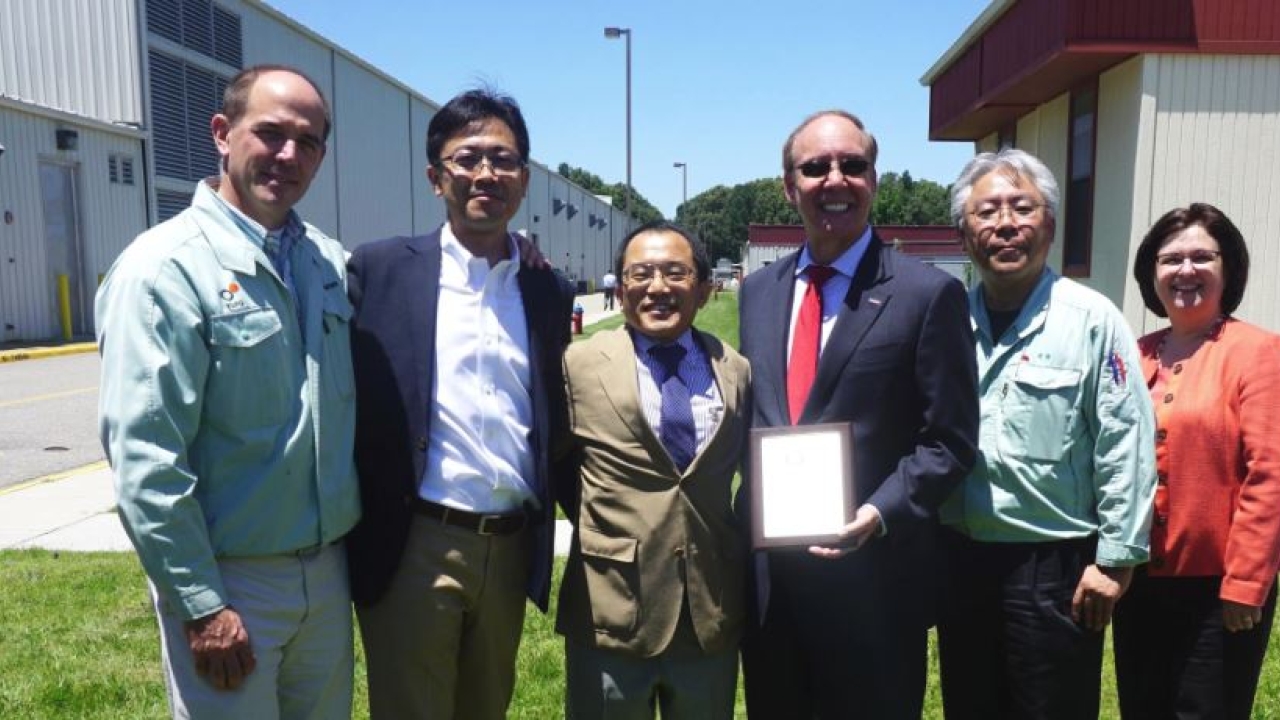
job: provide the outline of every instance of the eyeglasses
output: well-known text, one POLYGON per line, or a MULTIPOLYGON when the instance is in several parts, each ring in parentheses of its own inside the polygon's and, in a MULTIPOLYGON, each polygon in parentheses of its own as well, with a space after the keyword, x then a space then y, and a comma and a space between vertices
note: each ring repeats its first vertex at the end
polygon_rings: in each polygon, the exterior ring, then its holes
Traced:
POLYGON ((695 270, 680 262, 673 261, 664 263, 639 263, 631 265, 623 269, 622 274, 624 282, 633 285, 648 285, 660 274, 667 284, 683 284, 695 276, 695 270))
POLYGON ((465 149, 454 153, 452 156, 441 158, 441 162, 450 163, 459 173, 468 175, 479 173, 482 165, 487 164, 494 175, 515 175, 527 164, 519 155, 503 150, 486 151, 482 152, 465 149))
POLYGON ((860 176, 868 170, 871 164, 867 159, 859 157, 844 157, 831 159, 815 159, 806 161, 796 166, 802 176, 813 179, 826 177, 833 166, 837 167, 842 175, 849 177, 860 176))
POLYGON ((1201 250, 1196 250, 1189 253, 1173 253, 1157 254, 1156 263, 1161 267, 1168 269, 1180 269, 1187 260, 1196 268, 1203 268, 1210 265, 1221 256, 1221 251, 1201 250))
POLYGON ((1023 222, 1034 220, 1044 206, 1030 201, 1017 201, 1012 204, 986 205, 968 213, 982 225, 986 227, 997 222, 1002 215, 1008 212, 1015 221, 1023 222))

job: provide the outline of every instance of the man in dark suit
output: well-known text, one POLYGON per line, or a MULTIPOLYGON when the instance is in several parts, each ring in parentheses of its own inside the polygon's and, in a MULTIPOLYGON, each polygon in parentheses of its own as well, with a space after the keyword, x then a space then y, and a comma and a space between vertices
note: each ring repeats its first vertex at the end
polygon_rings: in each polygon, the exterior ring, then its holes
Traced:
POLYGON ((570 413, 569 434, 556 452, 569 458, 564 470, 579 480, 575 535, 561 588, 556 627, 566 638, 566 716, 578 720, 601 718, 653 718, 659 709, 664 720, 729 720, 733 715, 738 665, 737 650, 744 614, 742 589, 744 558, 731 508, 732 482, 745 447, 749 397, 749 365, 738 353, 692 324, 713 291, 707 249, 682 227, 660 220, 640 227, 622 241, 614 267, 622 282, 618 294, 627 325, 574 344, 564 356, 570 413))
POLYGON ((526 594, 545 612, 549 595, 555 493, 549 484, 549 439, 564 415, 561 355, 567 343, 573 290, 552 271, 522 266, 520 246, 506 228, 528 186, 529 141, 524 119, 512 98, 474 90, 455 97, 432 117, 427 133, 428 177, 447 208, 447 224, 427 236, 388 239, 359 246, 349 262, 353 354, 357 394, 356 460, 364 516, 348 539, 351 583, 367 659, 372 718, 503 718, 511 697, 526 594))
MULTIPOLYGON (((868 223, 876 188, 876 141, 855 116, 841 111, 824 111, 807 118, 786 141, 783 151, 784 189, 803 219, 807 240, 802 250, 746 277, 741 293, 741 349, 752 365, 755 427, 849 422, 853 433, 856 506, 837 546, 758 552, 749 597, 753 612, 742 647, 748 712, 753 718, 919 718, 922 709, 926 658, 926 630, 932 619, 936 510, 975 462, 978 418, 975 363, 964 287, 956 279, 887 248, 868 223)), ((743 484, 738 503, 740 517, 751 518, 749 483, 743 484)))

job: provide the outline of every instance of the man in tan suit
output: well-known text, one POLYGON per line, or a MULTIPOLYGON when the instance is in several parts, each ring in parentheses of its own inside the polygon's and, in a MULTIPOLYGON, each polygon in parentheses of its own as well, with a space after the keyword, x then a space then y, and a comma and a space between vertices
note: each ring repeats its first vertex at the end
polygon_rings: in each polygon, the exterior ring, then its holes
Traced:
POLYGON ((566 713, 568 718, 652 717, 658 707, 664 720, 732 718, 737 675, 736 649, 743 620, 743 554, 731 507, 731 479, 746 448, 750 368, 742 356, 713 336, 693 329, 692 322, 712 291, 706 248, 688 231, 667 221, 644 225, 623 240, 616 263, 617 292, 627 325, 570 346, 564 358, 570 422, 559 444, 566 479, 577 480, 570 512, 577 525, 559 599, 557 630, 565 636, 567 676, 566 713))

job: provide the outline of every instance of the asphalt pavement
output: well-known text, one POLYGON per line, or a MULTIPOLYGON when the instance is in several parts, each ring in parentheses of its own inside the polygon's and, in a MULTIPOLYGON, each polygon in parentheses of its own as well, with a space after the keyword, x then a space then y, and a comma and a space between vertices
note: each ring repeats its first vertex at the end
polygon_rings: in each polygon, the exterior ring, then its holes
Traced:
MULTIPOLYGON (((84 410, 88 400, 96 407, 98 377, 96 356, 75 359, 75 355, 88 355, 97 349, 90 342, 44 346, 9 347, 0 351, 0 436, 0 549, 37 548, 62 551, 126 551, 132 549, 116 515, 112 474, 96 441, 89 448, 84 439, 87 426, 96 435, 96 412, 84 410), (3 473, 25 472, 21 469, 50 464, 50 452, 59 456, 55 466, 73 458, 76 466, 37 476, 22 475, 5 483, 3 473), (26 462, 26 457, 43 458, 42 462, 26 462), (68 410, 65 399, 79 403, 68 410), (63 430, 75 439, 63 441, 63 430)), ((617 309, 604 311, 601 293, 579 296, 576 302, 583 307, 585 327, 619 313, 617 309)), ((561 520, 556 535, 557 554, 566 554, 570 534, 567 523, 561 520)))

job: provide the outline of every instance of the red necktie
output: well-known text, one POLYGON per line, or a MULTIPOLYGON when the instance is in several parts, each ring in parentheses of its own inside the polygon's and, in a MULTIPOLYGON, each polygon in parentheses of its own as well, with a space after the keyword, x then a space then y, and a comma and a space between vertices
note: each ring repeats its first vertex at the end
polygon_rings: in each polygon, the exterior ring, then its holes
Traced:
POLYGON ((836 273, 831 266, 810 264, 806 270, 808 283, 796 322, 787 374, 787 392, 790 417, 792 424, 797 424, 807 400, 816 374, 822 331, 822 285, 836 273))

